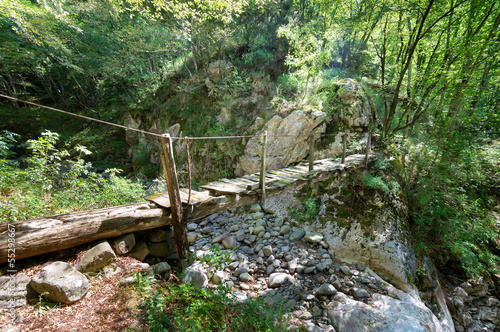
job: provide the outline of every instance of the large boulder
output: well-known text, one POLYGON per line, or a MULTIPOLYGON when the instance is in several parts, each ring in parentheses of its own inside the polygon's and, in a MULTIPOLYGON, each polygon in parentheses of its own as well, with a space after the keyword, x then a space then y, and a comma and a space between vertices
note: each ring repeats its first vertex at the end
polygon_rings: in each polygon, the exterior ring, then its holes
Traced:
POLYGON ((379 294, 373 294, 373 301, 368 304, 348 298, 344 296, 336 301, 330 303, 331 310, 328 313, 328 317, 337 331, 354 331, 403 332, 439 332, 443 331, 440 323, 432 311, 420 302, 409 296, 397 299, 392 297, 379 294))
POLYGON ((300 161, 308 155, 309 149, 309 137, 314 130, 323 123, 326 118, 326 113, 319 110, 296 110, 286 117, 282 118, 277 115, 273 117, 247 143, 243 155, 239 160, 234 173, 238 176, 258 172, 260 168, 262 149, 262 134, 267 131, 268 138, 266 158, 267 170, 279 169, 300 161))
POLYGON ((38 294, 44 294, 44 297, 54 302, 58 302, 66 304, 70 304, 79 300, 85 296, 89 288, 89 283, 86 277, 69 264, 64 262, 53 262, 46 266, 32 278, 30 285, 38 294))

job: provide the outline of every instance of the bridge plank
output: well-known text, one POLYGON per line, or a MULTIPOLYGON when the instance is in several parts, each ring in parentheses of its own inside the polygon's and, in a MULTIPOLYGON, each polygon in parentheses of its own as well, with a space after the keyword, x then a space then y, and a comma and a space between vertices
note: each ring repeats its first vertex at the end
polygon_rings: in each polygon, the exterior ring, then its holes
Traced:
POLYGON ((201 188, 206 189, 212 192, 217 196, 219 196, 227 194, 245 194, 249 191, 245 188, 242 188, 238 186, 226 183, 220 182, 216 182, 206 185, 200 186, 201 188))

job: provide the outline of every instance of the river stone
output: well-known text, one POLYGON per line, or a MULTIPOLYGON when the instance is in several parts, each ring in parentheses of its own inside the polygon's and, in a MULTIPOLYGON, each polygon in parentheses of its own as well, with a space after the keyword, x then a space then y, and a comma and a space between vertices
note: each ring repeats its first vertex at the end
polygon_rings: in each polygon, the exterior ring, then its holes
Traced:
POLYGON ((285 225, 281 227, 280 232, 279 230, 280 235, 284 235, 290 232, 291 229, 289 225, 285 225))
POLYGON ((321 233, 313 232, 309 232, 311 233, 307 233, 302 239, 304 242, 313 243, 318 243, 322 241, 323 240, 323 236, 321 233))
POLYGON ((229 230, 231 232, 237 232, 239 229, 239 225, 232 225, 229 230))
POLYGON ((146 269, 146 275, 152 277, 159 275, 162 279, 167 280, 168 280, 171 274, 171 269, 170 265, 166 262, 161 262, 159 263, 154 265, 146 269))
POLYGON ((245 282, 253 281, 252 280, 252 276, 251 278, 250 274, 245 272, 245 273, 240 274, 239 277, 240 281, 245 282))
POLYGON ((252 214, 252 218, 255 220, 258 220, 264 218, 265 214, 264 216, 264 213, 260 212, 256 212, 252 214))
POLYGON ((197 240, 199 237, 199 233, 195 232, 188 232, 187 235, 187 237, 189 244, 194 244, 197 240))
POLYGON ((146 243, 142 241, 140 242, 138 242, 134 248, 128 253, 128 256, 135 258, 140 261, 143 261, 145 258, 149 253, 149 251, 146 243))
POLYGON ((260 212, 261 210, 261 208, 259 204, 257 203, 253 203, 255 204, 250 205, 249 212, 251 213, 260 212))
POLYGON ((132 250, 136 243, 135 237, 133 233, 129 233, 124 235, 123 235, 113 240, 113 246, 115 250, 115 251, 118 255, 122 255, 126 254, 132 250))
POLYGON ((242 242, 245 238, 245 231, 242 229, 241 229, 237 231, 235 235, 236 236, 236 240, 240 242, 242 242))
POLYGON ((67 263, 58 261, 51 263, 45 267, 32 278, 30 285, 37 293, 42 294, 47 292, 44 297, 54 302, 59 303, 70 304, 79 300, 85 296, 89 288, 89 282, 85 276, 67 263))
POLYGON ((195 231, 198 227, 198 224, 194 223, 188 223, 186 226, 187 230, 191 231, 195 231))
POLYGON ((370 297, 370 294, 365 290, 361 288, 355 287, 353 287, 351 291, 352 291, 352 295, 357 299, 368 298, 370 297))
POLYGON ((326 296, 335 295, 337 292, 336 288, 333 285, 326 283, 322 285, 317 289, 316 294, 320 296, 326 296))
POLYGON ((265 230, 266 229, 262 226, 258 226, 253 229, 253 234, 255 235, 259 235, 259 234, 264 232, 265 230))
POLYGON ((274 226, 275 227, 282 227, 284 222, 284 218, 282 217, 278 217, 275 219, 274 226))
POLYGON ((188 271, 184 279, 184 280, 199 288, 203 288, 207 287, 208 283, 208 278, 206 274, 200 271, 190 269, 192 270, 188 270, 188 271))
POLYGON ((290 241, 295 242, 299 241, 300 240, 304 237, 305 233, 306 232, 302 229, 296 229, 290 236, 290 241))
POLYGON ((234 249, 237 245, 238 244, 236 239, 234 236, 230 236, 225 238, 222 240, 222 245, 227 249, 234 249))
POLYGON ((212 239, 212 244, 218 243, 220 242, 229 236, 230 236, 230 233, 226 232, 224 232, 224 233, 217 236, 212 239))
POLYGON ((113 250, 108 242, 103 242, 93 247, 84 254, 81 259, 76 265, 75 268, 79 271, 84 273, 89 272, 96 272, 100 271, 103 267, 107 265, 116 258, 116 256, 113 250))
POLYGON ((288 274, 284 273, 272 273, 269 277, 269 281, 268 283, 270 288, 275 288, 279 287, 285 283, 288 280, 290 276, 288 274))
POLYGON ((273 248, 269 245, 262 247, 262 250, 265 256, 267 256, 267 257, 273 254, 273 248))

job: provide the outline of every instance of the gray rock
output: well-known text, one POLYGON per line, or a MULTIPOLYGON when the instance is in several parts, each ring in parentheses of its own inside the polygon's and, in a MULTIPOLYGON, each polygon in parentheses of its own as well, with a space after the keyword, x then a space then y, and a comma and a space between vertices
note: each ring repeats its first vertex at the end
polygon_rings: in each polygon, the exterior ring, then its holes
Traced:
POLYGON ((289 225, 285 225, 281 227, 279 233, 281 234, 279 235, 284 235, 289 233, 291 229, 289 225))
POLYGON ((128 253, 128 256, 135 258, 140 261, 143 261, 145 258, 149 253, 149 251, 146 243, 142 241, 140 242, 138 242, 134 248, 128 253))
POLYGON ((370 297, 370 294, 365 290, 361 288, 355 287, 353 287, 351 291, 352 291, 352 295, 357 299, 368 298, 370 297))
POLYGON ((316 269, 316 267, 314 266, 309 267, 305 268, 303 272, 306 274, 308 274, 313 273, 316 269))
POLYGON ((349 275, 353 274, 352 273, 350 269, 347 265, 342 265, 340 268, 340 269, 344 274, 349 276, 349 275))
POLYGON ((212 282, 219 284, 229 279, 229 274, 223 271, 217 271, 212 277, 212 282))
POLYGON ((218 243, 225 239, 226 238, 230 236, 230 234, 231 233, 225 232, 224 233, 217 236, 212 239, 212 244, 218 243))
POLYGON ((262 226, 258 226, 254 228, 252 233, 255 235, 259 235, 259 234, 264 232, 265 230, 266 229, 262 226))
POLYGON ((308 320, 312 319, 313 316, 309 311, 305 310, 303 311, 297 315, 297 318, 304 320, 308 320))
POLYGON ((378 294, 374 294, 372 303, 368 304, 353 300, 345 296, 341 300, 338 292, 339 300, 330 303, 331 310, 328 313, 328 317, 336 331, 373 331, 390 332, 394 331, 417 332, 442 332, 443 330, 438 320, 432 311, 419 302, 407 295, 404 300, 398 300, 388 296, 378 294))
POLYGON ((249 271, 247 267, 245 266, 243 266, 238 268, 233 272, 233 276, 238 277, 243 273, 248 273, 249 271))
POLYGON ((5 328, 4 327, 1 331, 0 329, 0 332, 20 332, 21 330, 17 327, 9 327, 5 328))
POLYGON ((149 252, 149 256, 154 257, 160 258, 164 258, 168 257, 173 254, 176 254, 175 244, 173 242, 169 241, 165 241, 163 242, 158 242, 149 244, 148 248, 149 252))
POLYGON ((188 223, 186 226, 187 230, 190 231, 194 231, 198 228, 198 224, 194 223, 188 223))
POLYGON ((313 232, 309 232, 311 233, 307 233, 302 239, 304 242, 313 243, 318 243, 322 241, 323 240, 323 236, 321 233, 313 232))
POLYGON ((239 225, 232 225, 229 230, 231 232, 237 232, 239 229, 239 225))
POLYGON ((296 258, 291 260, 288 263, 288 269, 291 274, 295 273, 295 272, 297 268, 297 264, 298 260, 296 258))
POLYGON ((335 295, 337 292, 336 288, 333 285, 326 283, 317 288, 316 295, 322 296, 326 296, 335 295))
POLYGON ((30 292, 28 291, 34 292, 29 285, 30 281, 29 277, 23 273, 18 273, 14 276, 0 276, 0 309, 11 309, 12 307, 16 308, 21 306, 26 305, 28 296, 30 292))
POLYGON ((255 224, 255 227, 260 226, 266 227, 266 223, 265 220, 261 219, 258 219, 255 224))
POLYGON ((269 276, 269 280, 268 285, 270 288, 275 288, 279 287, 289 280, 289 275, 285 273, 273 273, 269 276))
POLYGON ((282 227, 284 222, 284 218, 282 217, 278 217, 275 219, 274 226, 275 227, 282 227))
POLYGON ((262 250, 265 256, 267 256, 267 257, 272 255, 273 253, 273 248, 269 245, 262 247, 262 250))
POLYGON ((244 282, 248 282, 253 280, 249 273, 244 272, 246 273, 241 273, 239 276, 240 281, 244 282))
POLYGON ((250 205, 249 212, 253 214, 253 213, 260 212, 261 210, 261 208, 259 204, 257 203, 253 203, 255 204, 250 205))
POLYGON ((53 302, 69 304, 76 302, 85 296, 89 288, 89 284, 87 278, 73 267, 65 262, 53 262, 45 267, 32 278, 30 285, 39 294, 48 293, 43 296, 53 302))
POLYGON ((132 250, 136 243, 135 237, 133 233, 128 233, 117 238, 112 241, 115 251, 118 255, 122 255, 126 254, 132 250))
POLYGON ((196 232, 188 232, 187 235, 188 242, 191 244, 194 244, 198 239, 200 234, 196 232))
POLYGON ((266 269, 266 275, 270 275, 271 274, 275 271, 275 267, 272 265, 268 265, 266 269))
POLYGON ((241 229, 237 231, 235 235, 237 241, 242 242, 245 238, 245 234, 244 230, 241 229))
POLYGON ((239 244, 234 236, 230 236, 225 238, 222 241, 222 245, 227 249, 233 249, 239 244))
POLYGON ((159 275, 162 279, 167 280, 168 280, 171 274, 171 269, 170 265, 166 262, 161 262, 159 263, 154 265, 146 269, 146 275, 152 277, 159 275))
POLYGON ((252 218, 255 220, 258 220, 264 218, 265 214, 264 216, 264 213, 260 212, 256 212, 252 214, 252 218))
POLYGON ((200 271, 191 269, 190 271, 189 269, 184 279, 185 281, 190 283, 199 288, 203 288, 207 287, 208 283, 208 278, 206 274, 200 271))
POLYGON ((304 237, 305 233, 306 232, 302 229, 296 229, 290 236, 290 241, 295 242, 299 241, 300 240, 304 237))
POLYGON ((108 242, 103 242, 93 247, 84 254, 79 262, 74 266, 77 270, 84 273, 89 272, 96 272, 100 271, 103 267, 111 263, 116 257, 115 253, 108 242))

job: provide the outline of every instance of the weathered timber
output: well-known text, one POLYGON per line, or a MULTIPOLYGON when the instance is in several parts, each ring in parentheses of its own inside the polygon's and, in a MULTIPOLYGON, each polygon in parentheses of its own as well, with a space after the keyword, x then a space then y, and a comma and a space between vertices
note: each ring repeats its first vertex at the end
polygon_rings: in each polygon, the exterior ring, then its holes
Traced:
MULTIPOLYGON (((15 227, 15 234, 16 244, 15 248, 16 260, 69 248, 97 240, 121 235, 127 233, 161 227, 171 224, 170 215, 167 211, 161 208, 151 208, 149 203, 138 203, 90 211, 34 219, 12 223, 15 227)), ((0 263, 7 262, 9 232, 4 231, 0 235, 0 263)))
POLYGON ((209 190, 213 195, 218 196, 224 195, 227 194, 247 194, 248 190, 245 188, 240 187, 233 184, 226 183, 220 182, 214 182, 207 185, 200 186, 202 187, 201 188, 209 190))
POLYGON ((183 262, 187 257, 189 250, 189 246, 187 238, 186 230, 182 212, 182 202, 180 194, 173 152, 172 141, 170 135, 166 134, 161 137, 162 145, 162 153, 161 158, 167 184, 168 194, 171 206, 172 223, 174 231, 174 237, 175 245, 179 260, 181 264, 181 268, 183 268, 183 262))

